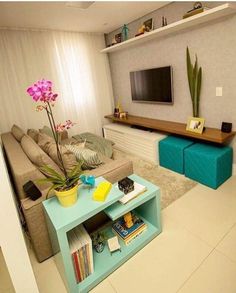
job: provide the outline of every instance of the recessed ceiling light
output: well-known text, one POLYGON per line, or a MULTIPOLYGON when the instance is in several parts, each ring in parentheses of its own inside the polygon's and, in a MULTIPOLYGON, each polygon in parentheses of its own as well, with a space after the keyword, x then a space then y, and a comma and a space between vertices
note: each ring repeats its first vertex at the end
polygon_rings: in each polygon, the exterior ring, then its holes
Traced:
POLYGON ((80 9, 88 9, 91 5, 95 3, 95 1, 68 1, 67 3, 66 1, 66 6, 80 9))

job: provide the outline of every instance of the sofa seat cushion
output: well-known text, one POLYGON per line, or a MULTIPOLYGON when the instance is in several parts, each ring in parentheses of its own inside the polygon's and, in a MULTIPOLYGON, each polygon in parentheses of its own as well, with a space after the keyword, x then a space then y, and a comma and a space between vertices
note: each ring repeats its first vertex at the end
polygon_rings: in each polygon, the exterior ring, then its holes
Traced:
POLYGON ((32 138, 27 135, 24 135, 21 141, 21 144, 22 148, 32 163, 36 165, 39 169, 40 168, 46 165, 51 167, 52 168, 57 172, 61 174, 63 174, 62 173, 60 169, 52 159, 38 146, 32 138))
POLYGON ((11 132, 17 141, 20 142, 25 133, 24 132, 19 126, 15 125, 13 125, 11 129, 11 132))
MULTIPOLYGON (((62 166, 60 161, 58 157, 57 149, 55 141, 52 138, 45 134, 41 133, 39 133, 38 138, 38 144, 41 149, 50 156, 50 157, 62 170, 62 166)), ((61 153, 64 166, 67 172, 70 172, 78 163, 74 154, 70 151, 65 148, 65 146, 60 146, 60 151, 61 153)))

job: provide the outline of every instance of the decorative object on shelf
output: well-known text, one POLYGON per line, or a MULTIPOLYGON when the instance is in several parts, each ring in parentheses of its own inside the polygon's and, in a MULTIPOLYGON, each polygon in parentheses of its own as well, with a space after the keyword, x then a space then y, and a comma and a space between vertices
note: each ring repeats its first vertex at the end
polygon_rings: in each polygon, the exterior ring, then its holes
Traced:
POLYGON ((143 24, 145 28, 144 32, 145 30, 145 32, 149 32, 153 30, 153 19, 151 18, 147 20, 143 23, 143 24))
POLYGON ((84 185, 89 187, 90 188, 94 187, 95 185, 95 176, 91 175, 85 176, 87 175, 82 174, 84 175, 82 175, 79 177, 84 185))
POLYGON ((126 194, 134 190, 134 181, 131 179, 127 177, 123 178, 122 180, 118 181, 118 188, 123 192, 125 193, 123 194, 126 194))
POLYGON ((183 19, 187 18, 192 16, 203 12, 209 9, 210 8, 204 7, 203 7, 201 2, 195 2, 193 8, 183 15, 183 19))
POLYGON ((128 213, 124 215, 125 226, 128 228, 131 228, 134 224, 132 219, 132 215, 131 212, 128 212, 128 213))
POLYGON ((101 232, 98 232, 94 233, 90 235, 92 240, 92 243, 94 248, 97 253, 101 253, 104 249, 106 240, 107 238, 105 234, 106 233, 101 232))
POLYGON ((104 181, 99 183, 96 189, 93 193, 93 200, 98 201, 105 201, 112 187, 112 184, 111 183, 107 181, 104 181))
POLYGON ((136 37, 141 35, 144 34, 145 30, 145 25, 144 24, 138 29, 138 33, 134 36, 136 37))
POLYGON ((192 101, 193 115, 195 117, 199 117, 199 112, 200 94, 201 90, 202 74, 202 67, 198 68, 198 63, 197 54, 195 60, 194 67, 191 61, 189 50, 187 46, 186 53, 187 72, 188 78, 189 88, 192 101))
POLYGON ((123 34, 119 33, 115 35, 115 39, 116 43, 121 43, 122 39, 122 35, 123 34))
POLYGON ((131 214, 133 225, 129 228, 127 228, 124 218, 124 217, 121 218, 114 222, 112 226, 112 230, 118 237, 124 241, 127 246, 132 240, 133 240, 146 230, 147 230, 147 226, 141 218, 139 218, 132 210, 131 214))
POLYGON ((115 108, 114 111, 114 117, 119 118, 119 108, 115 108))
POLYGON ((124 41, 128 40, 128 33, 129 29, 127 25, 125 23, 124 26, 122 28, 122 41, 124 41))
POLYGON ((194 117, 189 117, 188 120, 186 130, 194 132, 201 134, 203 132, 205 119, 204 118, 194 117))
POLYGON ((129 112, 124 111, 126 112, 121 112, 119 113, 119 117, 117 118, 123 119, 127 119, 128 113, 129 112))
POLYGON ((226 122, 222 122, 221 131, 225 133, 230 133, 232 130, 232 123, 226 122))
POLYGON ((42 79, 33 84, 32 86, 27 89, 27 93, 32 97, 35 102, 41 102, 41 104, 36 107, 36 111, 41 111, 45 110, 49 121, 53 136, 55 142, 58 160, 59 160, 62 172, 60 173, 56 171, 52 168, 48 166, 45 166, 39 169, 45 174, 47 178, 36 181, 42 183, 51 183, 52 185, 49 190, 47 196, 53 188, 59 201, 62 206, 67 207, 73 205, 77 200, 78 183, 79 177, 81 173, 81 165, 79 162, 72 170, 68 171, 66 169, 62 157, 60 142, 61 134, 64 131, 69 129, 75 124, 68 120, 63 124, 61 123, 56 125, 53 114, 52 107, 53 107, 58 95, 52 91, 52 82, 48 80, 42 79))
POLYGON ((167 18, 163 16, 162 17, 162 27, 167 26, 167 18))
POLYGON ((109 250, 110 250, 111 256, 112 254, 112 253, 119 250, 121 253, 121 247, 119 243, 118 237, 116 236, 113 237, 108 239, 107 241, 109 250))

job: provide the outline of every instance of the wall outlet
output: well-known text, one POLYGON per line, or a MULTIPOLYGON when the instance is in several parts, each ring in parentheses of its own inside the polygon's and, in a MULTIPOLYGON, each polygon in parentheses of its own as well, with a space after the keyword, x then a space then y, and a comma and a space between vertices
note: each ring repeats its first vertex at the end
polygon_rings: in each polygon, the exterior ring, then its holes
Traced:
POLYGON ((221 87, 216 87, 216 96, 221 97, 223 94, 223 88, 221 87))

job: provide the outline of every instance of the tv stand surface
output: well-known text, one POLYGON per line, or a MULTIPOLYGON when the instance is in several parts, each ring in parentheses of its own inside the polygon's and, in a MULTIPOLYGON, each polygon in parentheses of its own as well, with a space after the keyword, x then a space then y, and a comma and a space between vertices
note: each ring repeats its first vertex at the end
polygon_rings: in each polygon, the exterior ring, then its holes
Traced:
POLYGON ((146 128, 160 131, 164 132, 183 136, 210 142, 222 144, 227 142, 236 134, 235 130, 229 133, 220 132, 222 131, 219 129, 206 127, 202 134, 200 134, 189 131, 186 130, 186 124, 182 123, 162 120, 154 119, 143 117, 138 116, 130 115, 126 118, 122 118, 122 119, 114 117, 114 115, 106 115, 105 118, 109 119, 115 122, 121 123, 133 126, 140 126, 146 128))

